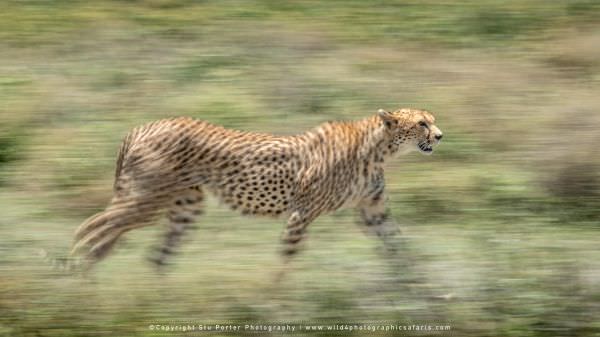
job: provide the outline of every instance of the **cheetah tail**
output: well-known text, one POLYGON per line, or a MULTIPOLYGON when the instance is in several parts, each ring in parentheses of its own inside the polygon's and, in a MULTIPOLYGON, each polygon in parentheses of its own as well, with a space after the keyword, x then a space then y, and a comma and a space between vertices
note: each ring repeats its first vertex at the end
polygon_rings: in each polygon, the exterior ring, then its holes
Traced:
MULTIPOLYGON (((54 270, 63 273, 70 273, 83 270, 88 263, 86 258, 79 256, 75 256, 76 251, 73 249, 68 256, 57 256, 49 254, 48 251, 42 248, 38 250, 37 255, 43 259, 45 263, 49 265, 54 270)), ((75 242, 77 243, 83 235, 85 235, 90 231, 106 222, 105 217, 106 219, 105 210, 91 217, 82 223, 76 231, 75 236, 75 242)))
POLYGON ((70 254, 72 256, 74 255, 84 247, 89 245, 93 245, 97 241, 102 240, 113 228, 115 223, 122 221, 127 210, 123 208, 110 208, 94 215, 83 222, 78 228, 75 233, 74 244, 70 254))
POLYGON ((53 270, 58 271, 62 273, 71 273, 79 271, 85 270, 87 263, 83 258, 79 257, 64 257, 52 256, 44 249, 40 249, 38 252, 39 257, 43 259, 45 263, 49 265, 53 270))
POLYGON ((74 236, 76 242, 85 236, 91 231, 100 226, 106 223, 110 218, 109 212, 105 210, 95 214, 87 219, 82 223, 80 225, 75 231, 74 236))

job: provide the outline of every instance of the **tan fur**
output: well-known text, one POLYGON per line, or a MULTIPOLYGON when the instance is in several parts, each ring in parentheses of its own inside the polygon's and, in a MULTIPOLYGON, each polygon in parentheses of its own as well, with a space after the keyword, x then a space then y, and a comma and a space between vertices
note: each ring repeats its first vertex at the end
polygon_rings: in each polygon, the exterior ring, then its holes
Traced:
POLYGON ((224 203, 243 214, 286 217, 288 222, 283 238, 286 254, 295 253, 308 224, 322 214, 346 207, 358 207, 365 225, 381 236, 390 231, 390 220, 384 204, 384 165, 392 156, 416 150, 431 152, 431 145, 437 143, 441 137, 441 132, 434 124, 434 118, 429 112, 413 109, 401 109, 394 112, 380 111, 375 115, 360 121, 326 123, 312 130, 296 136, 280 136, 231 130, 190 118, 176 118, 157 121, 134 129, 126 136, 119 153, 112 200, 106 210, 85 221, 76 231, 73 254, 82 252, 89 262, 96 262, 108 253, 120 235, 132 229, 152 224, 164 209, 168 209, 169 228, 165 241, 154 261, 161 265, 168 254, 172 252, 183 233, 201 212, 201 204, 205 189, 215 195, 224 203))

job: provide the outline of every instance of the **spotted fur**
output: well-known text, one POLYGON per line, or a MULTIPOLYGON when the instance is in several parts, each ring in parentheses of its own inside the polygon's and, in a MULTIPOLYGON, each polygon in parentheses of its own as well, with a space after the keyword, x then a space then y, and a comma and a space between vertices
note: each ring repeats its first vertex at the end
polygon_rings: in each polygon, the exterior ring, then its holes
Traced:
POLYGON ((384 164, 395 155, 416 150, 431 154, 433 144, 439 142, 443 133, 434 125, 434 118, 427 110, 401 109, 394 112, 379 111, 376 115, 357 121, 325 123, 310 131, 294 136, 280 136, 231 130, 202 121, 184 117, 161 120, 133 129, 123 142, 118 156, 113 198, 106 209, 88 219, 77 229, 72 254, 80 253, 90 265, 106 256, 119 237, 127 231, 154 223, 157 217, 166 211, 169 223, 164 242, 152 259, 161 266, 175 249, 182 236, 200 214, 205 191, 209 191, 227 205, 243 214, 279 217, 286 217, 287 223, 282 239, 284 244, 283 255, 293 255, 306 234, 306 227, 321 214, 348 207, 357 207, 367 229, 384 238, 396 229, 385 206, 384 164))

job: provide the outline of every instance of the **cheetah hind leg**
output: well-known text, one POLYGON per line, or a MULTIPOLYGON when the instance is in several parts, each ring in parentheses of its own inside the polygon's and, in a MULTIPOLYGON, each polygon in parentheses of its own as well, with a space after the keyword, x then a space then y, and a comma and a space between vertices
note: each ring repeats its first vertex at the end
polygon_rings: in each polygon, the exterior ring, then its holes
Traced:
POLYGON ((166 231, 161 245, 156 248, 149 260, 160 270, 166 265, 170 255, 174 254, 177 248, 186 232, 194 228, 193 225, 197 217, 203 213, 203 204, 204 194, 199 186, 195 186, 175 194, 171 205, 167 213, 168 223, 168 227, 166 231))

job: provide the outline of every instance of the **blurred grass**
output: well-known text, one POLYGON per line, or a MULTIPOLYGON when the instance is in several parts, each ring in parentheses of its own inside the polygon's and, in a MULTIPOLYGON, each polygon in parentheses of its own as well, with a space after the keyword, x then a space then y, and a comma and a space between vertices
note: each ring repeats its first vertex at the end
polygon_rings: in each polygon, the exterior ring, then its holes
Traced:
POLYGON ((598 249, 598 211, 600 204, 600 160, 596 148, 600 123, 600 6, 598 1, 423 1, 419 2, 357 1, 204 1, 178 0, 98 1, 3 1, 0 5, 0 226, 0 336, 158 335, 146 329, 150 323, 185 322, 341 322, 450 323, 456 336, 570 336, 599 335, 600 253, 598 249), (278 265, 277 253, 281 221, 241 218, 213 201, 167 275, 158 276, 144 260, 150 247, 160 238, 161 225, 128 234, 113 256, 95 270, 90 281, 52 272, 34 254, 41 247, 58 254, 68 251, 73 230, 86 217, 101 209, 110 197, 115 157, 121 137, 133 126, 165 116, 187 115, 246 130, 293 134, 327 120, 362 118, 382 107, 391 109, 400 106, 424 107, 435 112, 445 140, 432 157, 410 155, 395 162, 387 171, 391 207, 402 227, 412 262, 433 294, 454 293, 454 300, 440 302, 407 293, 401 286, 389 284, 389 268, 376 252, 377 243, 361 234, 351 210, 324 217, 313 224, 307 250, 299 256, 288 279, 275 290, 269 282, 278 265))

